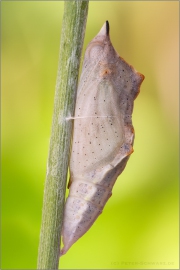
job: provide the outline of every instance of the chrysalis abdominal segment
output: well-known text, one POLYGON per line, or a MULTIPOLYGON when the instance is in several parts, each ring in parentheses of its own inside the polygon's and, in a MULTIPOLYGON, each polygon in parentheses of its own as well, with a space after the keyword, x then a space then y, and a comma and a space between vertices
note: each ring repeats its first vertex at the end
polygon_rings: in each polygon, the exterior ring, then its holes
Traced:
POLYGON ((85 54, 80 82, 78 87, 75 113, 73 117, 67 117, 66 120, 74 120, 73 131, 72 145, 70 161, 70 168, 69 195, 66 201, 64 215, 62 235, 64 246, 61 251, 61 255, 65 254, 70 247, 90 228, 103 209, 107 201, 111 195, 113 186, 118 176, 121 174, 125 167, 129 157, 133 153, 134 131, 132 123, 132 116, 134 101, 139 92, 140 86, 144 78, 143 75, 135 71, 133 67, 125 62, 115 51, 111 43, 109 35, 109 25, 107 21, 98 34, 89 44, 86 50, 85 54))
POLYGON ((96 115, 98 116, 91 116, 77 117, 79 116, 75 117, 66 117, 66 120, 72 120, 79 119, 92 118, 114 118, 117 116, 100 116, 96 115))

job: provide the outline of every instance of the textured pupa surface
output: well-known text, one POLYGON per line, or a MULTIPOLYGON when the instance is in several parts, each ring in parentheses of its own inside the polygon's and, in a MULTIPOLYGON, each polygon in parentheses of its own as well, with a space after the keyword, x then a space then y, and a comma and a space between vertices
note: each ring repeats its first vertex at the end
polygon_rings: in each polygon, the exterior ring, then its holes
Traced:
POLYGON ((70 164, 70 188, 69 195, 66 201, 64 215, 62 235, 64 246, 61 251, 61 255, 65 254, 70 247, 88 230, 102 211, 107 201, 111 195, 113 186, 117 178, 125 168, 128 158, 133 151, 134 131, 131 120, 134 100, 138 94, 140 86, 144 78, 143 75, 137 72, 118 55, 111 43, 109 35, 109 25, 107 21, 98 34, 89 44, 86 50, 84 60, 77 96, 74 120, 74 126, 70 164))

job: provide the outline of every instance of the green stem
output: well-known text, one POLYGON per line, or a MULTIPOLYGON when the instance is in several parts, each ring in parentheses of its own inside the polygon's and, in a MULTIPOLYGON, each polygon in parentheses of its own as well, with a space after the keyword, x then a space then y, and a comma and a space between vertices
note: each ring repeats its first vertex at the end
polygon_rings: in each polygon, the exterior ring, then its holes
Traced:
POLYGON ((43 205, 42 221, 38 257, 38 269, 58 269, 60 248, 60 243, 64 206, 66 185, 68 165, 70 149, 70 145, 72 130, 72 120, 67 121, 66 116, 73 116, 74 112, 78 75, 80 63, 80 59, 83 45, 88 9, 88 1, 68 1, 64 3, 64 14, 63 19, 58 70, 55 94, 54 108, 50 144, 45 185, 43 205))

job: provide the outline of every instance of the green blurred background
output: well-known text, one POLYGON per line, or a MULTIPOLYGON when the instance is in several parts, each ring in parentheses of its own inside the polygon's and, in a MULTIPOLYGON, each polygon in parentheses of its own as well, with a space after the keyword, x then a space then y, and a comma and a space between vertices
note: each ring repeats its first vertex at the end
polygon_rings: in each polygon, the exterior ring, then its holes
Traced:
MULTIPOLYGON (((103 213, 88 232, 76 243, 60 261, 60 268, 68 269, 178 269, 178 119, 179 57, 179 1, 116 1, 90 1, 89 12, 85 37, 84 48, 99 31, 105 20, 109 20, 111 40, 115 48, 122 57, 137 70, 146 76, 142 85, 140 94, 135 102, 133 121, 136 133, 134 153, 131 157, 125 170, 117 181, 113 190, 113 195, 108 202, 103 213)), ((2 28, 2 204, 2 252, 1 269, 36 269, 44 183, 49 143, 58 60, 62 18, 63 14, 63 2, 53 1, 17 1, 9 2, 1 2, 2 28)))

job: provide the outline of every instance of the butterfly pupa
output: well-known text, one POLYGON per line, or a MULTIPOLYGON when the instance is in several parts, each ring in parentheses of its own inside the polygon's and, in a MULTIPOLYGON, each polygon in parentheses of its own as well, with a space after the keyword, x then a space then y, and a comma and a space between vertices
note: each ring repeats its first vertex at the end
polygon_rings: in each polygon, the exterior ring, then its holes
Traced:
POLYGON ((137 96, 144 76, 138 72, 130 65, 125 62, 116 52, 111 43, 109 33, 109 24, 107 20, 101 30, 89 44, 86 50, 85 54, 80 82, 78 87, 76 105, 74 119, 74 125, 70 163, 70 187, 69 194, 65 205, 62 235, 64 246, 61 251, 61 255, 65 254, 70 247, 89 229, 102 211, 107 201, 111 195, 113 186, 117 178, 124 169, 130 155, 133 151, 134 131, 131 120, 134 100, 137 96))

